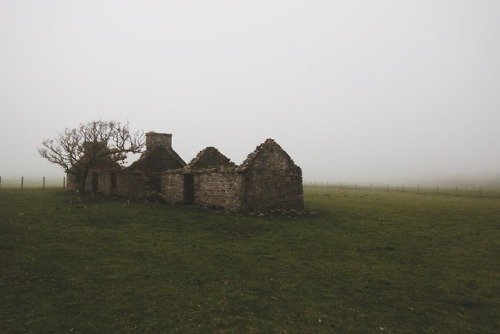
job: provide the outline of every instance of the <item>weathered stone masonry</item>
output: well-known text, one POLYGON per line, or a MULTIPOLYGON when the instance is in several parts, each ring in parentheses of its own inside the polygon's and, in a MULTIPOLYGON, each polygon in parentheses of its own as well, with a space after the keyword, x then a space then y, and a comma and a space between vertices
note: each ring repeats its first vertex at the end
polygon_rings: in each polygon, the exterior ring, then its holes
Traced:
POLYGON ((115 194, 137 199, 154 196, 161 197, 166 203, 183 203, 223 209, 232 212, 266 212, 275 210, 300 211, 304 209, 303 199, 302 172, 285 151, 273 139, 268 139, 256 148, 241 165, 237 166, 215 148, 209 146, 203 150, 187 165, 172 148, 171 141, 172 135, 150 132, 147 136, 146 150, 138 160, 126 169, 110 168, 93 171, 93 175, 97 180, 90 180, 89 185, 105 194, 115 194))

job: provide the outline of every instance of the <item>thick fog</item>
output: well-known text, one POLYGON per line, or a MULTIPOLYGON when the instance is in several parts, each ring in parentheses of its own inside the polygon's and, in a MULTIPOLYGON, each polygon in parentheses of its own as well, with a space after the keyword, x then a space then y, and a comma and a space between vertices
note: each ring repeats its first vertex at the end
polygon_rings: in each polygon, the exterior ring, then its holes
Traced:
POLYGON ((491 0, 347 1, 277 1, 132 1, 2 0, 0 5, 0 176, 5 179, 22 177, 63 177, 62 169, 42 159, 36 151, 43 139, 56 137, 59 131, 93 120, 114 120, 130 124, 131 129, 172 133, 174 148, 187 163, 205 146, 214 146, 238 165, 266 138, 274 138, 302 169, 305 181, 342 182, 407 182, 425 180, 483 178, 500 180, 500 2, 491 0))

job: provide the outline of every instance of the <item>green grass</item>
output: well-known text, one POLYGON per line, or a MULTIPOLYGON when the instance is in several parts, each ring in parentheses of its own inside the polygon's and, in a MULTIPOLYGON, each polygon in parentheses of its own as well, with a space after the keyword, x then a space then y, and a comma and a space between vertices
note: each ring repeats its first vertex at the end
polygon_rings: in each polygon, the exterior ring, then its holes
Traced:
POLYGON ((500 324, 500 199, 381 191, 305 187, 306 207, 316 214, 294 217, 233 215, 196 208, 142 203, 129 204, 119 199, 93 199, 86 203, 72 203, 73 195, 61 190, 32 190, 0 189, 0 333, 13 333, 332 333, 497 333, 500 324))

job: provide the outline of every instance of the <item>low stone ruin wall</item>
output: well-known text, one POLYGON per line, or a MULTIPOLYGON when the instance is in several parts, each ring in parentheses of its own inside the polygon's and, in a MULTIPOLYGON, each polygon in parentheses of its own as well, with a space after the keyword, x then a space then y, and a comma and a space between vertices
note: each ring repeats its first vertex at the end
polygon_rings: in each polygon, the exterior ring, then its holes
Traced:
POLYGON ((116 190, 112 193, 122 196, 124 196, 133 200, 140 200, 146 197, 148 190, 147 186, 148 182, 148 178, 143 172, 137 172, 121 171, 117 173, 116 190))
POLYGON ((161 195, 163 199, 166 203, 174 204, 184 202, 184 174, 180 173, 171 173, 167 172, 162 175, 161 180, 161 195))
POLYGON ((243 176, 241 173, 233 172, 207 172, 193 174, 194 194, 194 203, 200 205, 208 207, 222 208, 231 212, 239 212, 243 211, 244 192, 243 187, 244 187, 243 176))

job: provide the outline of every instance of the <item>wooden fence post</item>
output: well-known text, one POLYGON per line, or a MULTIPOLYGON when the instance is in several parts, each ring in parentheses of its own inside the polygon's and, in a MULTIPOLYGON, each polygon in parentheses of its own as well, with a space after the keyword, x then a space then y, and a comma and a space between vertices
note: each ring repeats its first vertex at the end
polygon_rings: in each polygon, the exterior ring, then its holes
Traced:
POLYGON ((1 186, 1 175, 0 177, 0 188, 1 186))
POLYGON ((23 189, 24 183, 24 177, 21 177, 21 191, 23 189))
POLYGON ((45 189, 45 176, 43 176, 42 189, 45 189))
POLYGON ((66 189, 66 177, 63 177, 63 189, 66 189))

